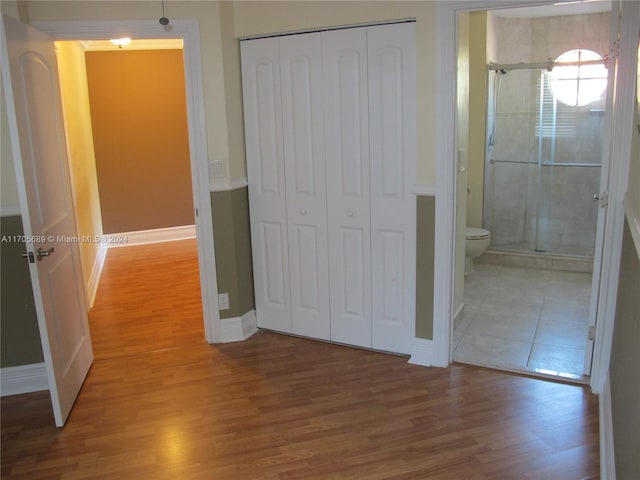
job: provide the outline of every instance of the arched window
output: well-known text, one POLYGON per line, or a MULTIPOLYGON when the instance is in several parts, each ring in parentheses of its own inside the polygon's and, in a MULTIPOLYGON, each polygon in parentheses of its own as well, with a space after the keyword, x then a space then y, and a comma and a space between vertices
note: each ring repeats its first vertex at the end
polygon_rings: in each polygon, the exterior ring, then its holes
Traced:
POLYGON ((549 74, 549 84, 554 97, 559 101, 570 106, 584 106, 599 100, 606 88, 607 82, 607 70, 603 63, 590 63, 585 65, 581 62, 602 61, 603 59, 598 53, 584 49, 576 49, 564 53, 556 59, 555 63, 572 63, 568 65, 556 65, 549 74))

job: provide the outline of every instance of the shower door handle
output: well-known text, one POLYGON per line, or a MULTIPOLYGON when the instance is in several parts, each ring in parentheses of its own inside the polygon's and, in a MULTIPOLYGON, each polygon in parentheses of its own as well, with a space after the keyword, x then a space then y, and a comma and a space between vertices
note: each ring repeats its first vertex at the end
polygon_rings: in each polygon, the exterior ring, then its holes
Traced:
POLYGON ((593 198, 592 196, 594 202, 598 202, 599 207, 602 208, 606 207, 608 204, 608 192, 603 192, 599 194, 597 193, 593 194, 593 198))

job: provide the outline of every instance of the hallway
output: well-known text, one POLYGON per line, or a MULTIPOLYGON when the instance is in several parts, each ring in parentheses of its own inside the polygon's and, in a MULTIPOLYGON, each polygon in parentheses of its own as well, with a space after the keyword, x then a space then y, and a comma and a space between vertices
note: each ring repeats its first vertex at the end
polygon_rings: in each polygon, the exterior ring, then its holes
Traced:
POLYGON ((95 360, 139 354, 196 344, 205 344, 204 329, 199 279, 196 238, 184 240, 110 248, 104 266, 94 306, 89 313, 89 319, 95 360))

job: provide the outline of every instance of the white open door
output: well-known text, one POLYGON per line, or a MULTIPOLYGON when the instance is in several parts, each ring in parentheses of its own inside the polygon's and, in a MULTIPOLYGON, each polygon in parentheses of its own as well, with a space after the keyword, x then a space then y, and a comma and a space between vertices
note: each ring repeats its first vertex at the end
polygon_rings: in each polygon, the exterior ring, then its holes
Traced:
POLYGON ((47 35, 3 15, 2 24, 2 76, 24 228, 26 248, 41 338, 56 426, 62 426, 69 414, 93 360, 79 254, 78 244, 73 241, 77 236, 70 188, 67 156, 60 98, 56 58, 53 41, 47 35))
MULTIPOLYGON (((596 230, 592 282, 588 322, 588 333, 583 366, 583 376, 590 376, 591 374, 595 342, 596 322, 598 315, 600 292, 600 285, 602 277, 602 268, 606 218, 608 203, 608 193, 610 181, 609 172, 612 149, 612 132, 615 109, 615 96, 618 61, 617 55, 610 55, 607 65, 608 73, 607 86, 605 128, 603 139, 602 158, 602 164, 599 191, 594 193, 593 199, 598 202, 598 212, 596 230)), ((614 51, 614 45, 619 42, 620 32, 619 11, 617 2, 613 2, 610 20, 610 53, 614 51)))

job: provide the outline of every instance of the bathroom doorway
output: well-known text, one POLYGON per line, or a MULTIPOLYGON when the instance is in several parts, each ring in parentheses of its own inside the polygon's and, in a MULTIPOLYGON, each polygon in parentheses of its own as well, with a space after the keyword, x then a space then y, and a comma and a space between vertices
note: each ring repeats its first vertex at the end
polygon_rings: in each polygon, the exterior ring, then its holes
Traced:
MULTIPOLYGON (((603 147, 606 143, 605 118, 607 71, 605 58, 609 44, 609 6, 603 3, 598 12, 581 12, 581 4, 559 14, 553 6, 473 13, 469 19, 469 45, 478 42, 477 34, 484 32, 484 61, 470 59, 470 78, 475 64, 484 67, 484 91, 469 89, 469 138, 482 129, 484 148, 476 161, 469 142, 467 196, 458 193, 458 201, 465 201, 467 227, 484 228, 490 232, 489 250, 474 260, 473 272, 456 282, 458 303, 453 328, 452 343, 453 361, 580 381, 589 381, 593 343, 598 274, 598 227, 603 221, 600 196, 601 182, 606 167, 603 163, 603 147), (474 95, 481 95, 485 107, 481 122, 473 111, 474 95)), ((458 222, 458 238, 463 235, 458 222)))

